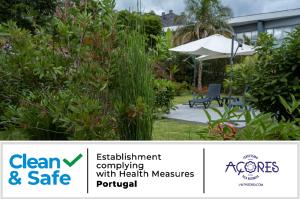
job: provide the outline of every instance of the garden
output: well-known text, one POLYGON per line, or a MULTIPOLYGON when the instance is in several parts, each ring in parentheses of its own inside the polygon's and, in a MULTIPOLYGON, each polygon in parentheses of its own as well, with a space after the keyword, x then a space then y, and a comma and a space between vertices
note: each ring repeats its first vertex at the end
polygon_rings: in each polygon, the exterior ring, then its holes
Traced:
POLYGON ((197 62, 189 56, 174 53, 168 50, 178 45, 206 37, 218 33, 229 37, 232 30, 225 20, 232 15, 228 8, 221 5, 220 1, 187 1, 187 16, 185 20, 188 25, 174 32, 163 32, 160 17, 151 12, 143 14, 141 10, 133 11, 115 11, 115 0, 87 1, 74 0, 56 1, 46 1, 38 0, 31 4, 20 1, 7 1, 2 6, 0 34, 0 140, 7 140, 300 140, 300 28, 296 28, 280 45, 271 35, 261 32, 255 45, 256 54, 252 56, 238 57, 232 71, 228 59, 213 60, 201 63, 197 62), (224 106, 223 113, 213 106, 209 109, 218 115, 218 120, 212 119, 210 112, 202 108, 209 122, 205 124, 168 119, 166 116, 180 104, 184 104, 193 98, 192 93, 199 95, 205 94, 212 83, 222 84, 222 97, 226 96, 230 87, 234 95, 245 98, 247 105, 258 112, 254 117, 250 110, 224 106), (235 128, 232 118, 244 118, 246 124, 244 128, 235 128), (196 18, 198 22, 190 23, 190 18, 196 18), (234 78, 227 76, 231 71, 234 78))

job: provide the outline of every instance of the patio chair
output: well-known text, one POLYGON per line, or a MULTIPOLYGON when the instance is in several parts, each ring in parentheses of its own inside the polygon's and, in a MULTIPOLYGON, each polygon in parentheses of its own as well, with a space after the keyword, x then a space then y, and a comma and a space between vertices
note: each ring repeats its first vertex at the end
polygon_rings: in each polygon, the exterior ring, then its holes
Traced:
POLYGON ((228 107, 230 108, 239 107, 240 110, 243 110, 250 111, 253 117, 257 117, 256 116, 255 108, 254 110, 251 105, 248 103, 249 101, 246 96, 246 93, 249 91, 250 87, 246 86, 244 92, 244 93, 241 100, 238 98, 230 103, 229 103, 228 107))
POLYGON ((189 105, 191 108, 199 104, 202 104, 205 108, 205 109, 209 107, 212 101, 216 100, 218 102, 219 106, 222 106, 222 101, 220 96, 221 88, 221 84, 210 84, 208 88, 208 92, 206 96, 198 96, 194 95, 192 100, 189 101, 189 105))
POLYGON ((248 101, 246 97, 246 93, 248 92, 250 88, 249 86, 245 86, 244 92, 241 100, 238 98, 235 99, 229 103, 228 107, 230 108, 239 107, 240 109, 244 109, 248 110, 248 109, 250 110, 251 109, 250 105, 248 108, 247 101, 248 101))

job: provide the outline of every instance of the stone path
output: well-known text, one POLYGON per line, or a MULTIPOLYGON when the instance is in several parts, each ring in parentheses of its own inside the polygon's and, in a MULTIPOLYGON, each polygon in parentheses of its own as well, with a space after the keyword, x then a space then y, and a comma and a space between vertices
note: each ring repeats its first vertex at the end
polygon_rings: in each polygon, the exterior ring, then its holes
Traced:
MULTIPOLYGON (((165 115, 166 118, 172 119, 185 121, 199 123, 204 124, 208 124, 208 119, 204 111, 204 107, 199 106, 199 107, 190 108, 189 105, 185 105, 181 104, 182 105, 177 105, 175 110, 171 110, 170 113, 165 115)), ((212 120, 216 120, 220 119, 220 116, 213 110, 209 108, 207 110, 208 112, 211 116, 212 120)), ((245 122, 236 122, 236 127, 241 128, 245 127, 245 122)), ((224 113, 224 109, 225 108, 214 105, 213 106, 219 110, 223 113, 224 113)), ((234 120, 243 121, 244 117, 239 118, 241 119, 235 118, 232 119, 234 120)))

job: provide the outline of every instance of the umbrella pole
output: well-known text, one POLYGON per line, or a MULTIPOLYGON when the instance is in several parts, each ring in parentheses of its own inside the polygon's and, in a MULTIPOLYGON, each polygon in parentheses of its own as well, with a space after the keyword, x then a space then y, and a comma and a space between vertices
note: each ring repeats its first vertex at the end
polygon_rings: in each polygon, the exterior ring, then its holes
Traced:
POLYGON ((197 75, 197 66, 196 57, 194 56, 192 56, 194 71, 194 73, 193 84, 195 88, 197 87, 197 83, 196 79, 197 75))
POLYGON ((231 103, 232 93, 232 86, 233 76, 233 72, 234 56, 234 45, 235 37, 236 36, 232 35, 232 43, 231 50, 230 65, 230 79, 229 94, 229 104, 231 103))

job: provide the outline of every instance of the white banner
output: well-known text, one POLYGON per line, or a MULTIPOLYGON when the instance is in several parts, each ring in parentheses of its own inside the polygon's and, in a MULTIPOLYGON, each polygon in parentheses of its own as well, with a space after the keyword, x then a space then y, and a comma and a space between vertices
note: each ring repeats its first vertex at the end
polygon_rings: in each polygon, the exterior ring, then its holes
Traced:
POLYGON ((246 143, 202 142, 74 142, 3 142, 2 147, 2 184, 1 197, 6 198, 298 198, 299 187, 298 168, 298 143, 246 143))

